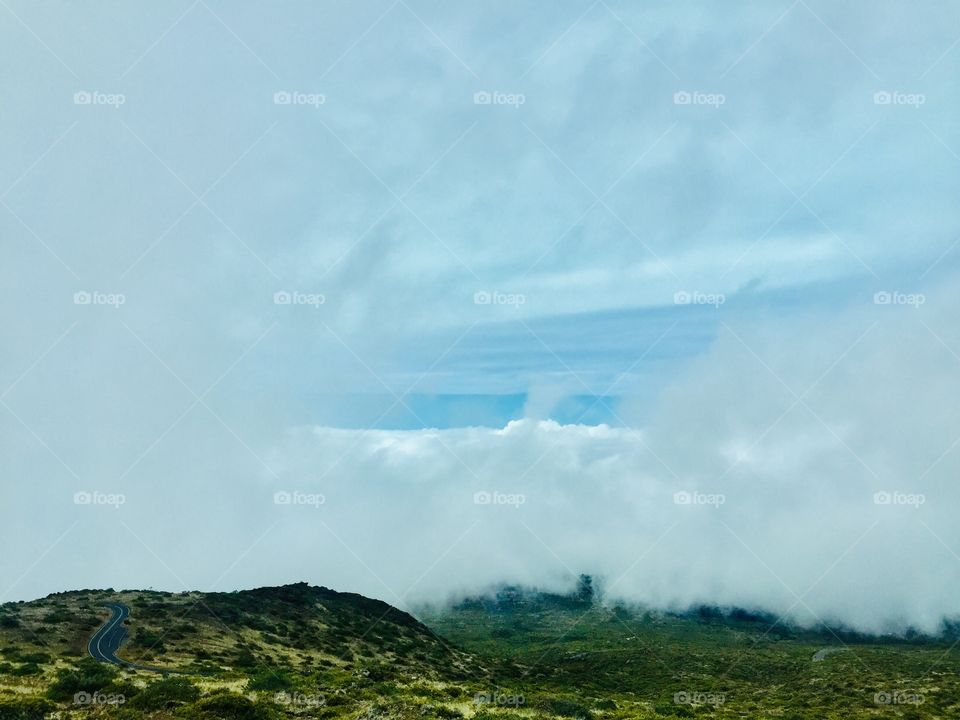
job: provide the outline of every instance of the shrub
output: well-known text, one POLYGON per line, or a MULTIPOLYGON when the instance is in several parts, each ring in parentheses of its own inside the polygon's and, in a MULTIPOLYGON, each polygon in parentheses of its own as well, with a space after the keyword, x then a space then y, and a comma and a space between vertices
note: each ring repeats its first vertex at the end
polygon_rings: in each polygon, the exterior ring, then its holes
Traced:
POLYGON ((289 690, 293 687, 293 683, 289 677, 283 672, 269 670, 257 674, 250 678, 247 686, 248 690, 279 691, 289 690))
POLYGON ((136 645, 145 652, 154 653, 161 653, 165 651, 165 647, 162 640, 162 636, 155 632, 141 628, 135 634, 133 640, 136 645))
POLYGON ((51 657, 49 654, 41 652, 34 652, 22 655, 20 659, 22 662, 42 664, 47 663, 51 661, 51 657))
POLYGON ((71 700, 76 693, 83 691, 91 693, 102 690, 116 680, 118 672, 113 666, 98 662, 89 657, 79 661, 74 669, 64 670, 59 671, 56 679, 48 691, 48 695, 51 699, 60 701, 71 700))
POLYGON ((56 706, 48 700, 38 697, 21 697, 9 699, 0 699, 0 720, 43 720, 47 714, 55 710, 56 706))
POLYGON ((235 693, 225 692, 219 692, 202 699, 191 706, 185 714, 190 717, 214 720, 273 720, 276 716, 276 712, 271 708, 265 705, 254 703, 244 696, 235 693))
POLYGON ((670 717, 685 718, 694 717, 694 713, 689 707, 675 704, 662 704, 655 707, 655 711, 658 715, 670 717))
POLYGON ((541 704, 542 708, 551 714, 566 717, 590 720, 592 717, 592 712, 585 707, 572 701, 560 699, 545 699, 541 704))
POLYGON ((125 700, 129 700, 141 692, 141 688, 132 682, 127 680, 119 679, 105 688, 105 692, 109 695, 123 695, 125 700))
POLYGON ((367 678, 372 681, 378 682, 390 679, 393 675, 390 667, 384 663, 377 662, 368 664, 362 668, 367 678))
POLYGON ((13 669, 10 674, 16 676, 26 676, 37 675, 42 672, 42 668, 34 662, 29 662, 13 669))
POLYGON ((56 609, 47 613, 43 616, 42 621, 47 624, 57 624, 67 622, 73 619, 73 615, 65 610, 60 609, 56 609))
POLYGON ((259 665, 257 659, 249 649, 244 648, 235 652, 233 663, 236 667, 248 669, 256 668, 259 665))
POLYGON ((132 702, 132 706, 148 710, 162 710, 186 703, 194 702, 200 698, 200 691, 189 679, 181 677, 169 677, 152 683, 138 693, 132 702))

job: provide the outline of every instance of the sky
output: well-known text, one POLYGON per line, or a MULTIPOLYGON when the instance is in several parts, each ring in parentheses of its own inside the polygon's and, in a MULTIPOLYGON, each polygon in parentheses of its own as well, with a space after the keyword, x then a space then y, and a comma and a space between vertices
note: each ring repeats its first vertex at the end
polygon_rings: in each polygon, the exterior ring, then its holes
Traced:
POLYGON ((3 341, 0 354, 1 602, 83 587, 227 590, 303 580, 407 605, 448 600, 510 582, 563 590, 583 571, 601 577, 610 597, 667 609, 705 603, 765 609, 805 624, 838 623, 873 631, 927 630, 960 613, 960 532, 952 518, 958 505, 960 333, 954 318, 960 295, 960 89, 960 11, 954 3, 754 2, 437 2, 410 0, 256 3, 186 0, 151 6, 0 2, 0 217, 3 341))

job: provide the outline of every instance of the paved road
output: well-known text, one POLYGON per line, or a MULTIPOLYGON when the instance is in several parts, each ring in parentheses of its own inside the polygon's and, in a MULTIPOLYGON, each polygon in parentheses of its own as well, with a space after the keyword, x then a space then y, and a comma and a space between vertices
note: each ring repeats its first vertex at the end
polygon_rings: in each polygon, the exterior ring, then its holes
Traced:
POLYGON ((88 642, 88 653, 96 660, 130 668, 165 673, 172 672, 165 669, 141 665, 123 660, 116 655, 127 636, 127 631, 123 624, 130 612, 129 606, 119 603, 108 603, 103 606, 110 609, 112 613, 111 617, 96 632, 88 642))
POLYGON ((105 623, 92 637, 88 643, 88 650, 90 655, 97 660, 118 665, 128 665, 129 663, 118 658, 116 654, 128 634, 122 622, 129 616, 129 607, 119 603, 111 603, 103 606, 112 611, 112 615, 105 623))

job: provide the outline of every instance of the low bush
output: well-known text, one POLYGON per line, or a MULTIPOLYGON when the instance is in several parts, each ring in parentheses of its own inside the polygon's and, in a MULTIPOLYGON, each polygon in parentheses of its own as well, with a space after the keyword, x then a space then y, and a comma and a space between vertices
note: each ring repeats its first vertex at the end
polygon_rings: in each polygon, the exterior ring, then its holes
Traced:
POLYGON ((593 716, 591 711, 585 707, 572 701, 562 699, 548 698, 539 703, 540 707, 547 712, 553 715, 572 718, 579 720, 591 720, 593 716))
POLYGON ((280 671, 274 671, 266 670, 255 675, 249 679, 247 686, 247 690, 278 691, 290 690, 293 686, 293 682, 286 674, 280 671))
POLYGON ((17 697, 19 698, 0 699, 0 720, 43 720, 47 715, 55 710, 56 706, 48 700, 40 697, 17 697))
POLYGON ((176 706, 197 701, 200 696, 200 691, 189 679, 181 677, 169 677, 152 683, 138 693, 132 701, 131 706, 151 711, 169 709, 176 706))
POLYGON ((17 667, 11 670, 9 674, 16 676, 27 676, 38 675, 42 673, 42 668, 34 662, 28 662, 17 667))
POLYGON ((60 701, 72 700, 74 695, 79 692, 86 692, 91 693, 103 690, 117 679, 118 673, 114 667, 94 660, 90 658, 84 658, 78 662, 75 668, 58 671, 56 679, 51 686, 47 694, 50 699, 60 701))
POLYGON ((199 720, 275 720, 278 716, 276 709, 266 704, 253 702, 243 695, 229 692, 218 692, 202 699, 185 709, 182 714, 189 718, 195 718, 199 720))

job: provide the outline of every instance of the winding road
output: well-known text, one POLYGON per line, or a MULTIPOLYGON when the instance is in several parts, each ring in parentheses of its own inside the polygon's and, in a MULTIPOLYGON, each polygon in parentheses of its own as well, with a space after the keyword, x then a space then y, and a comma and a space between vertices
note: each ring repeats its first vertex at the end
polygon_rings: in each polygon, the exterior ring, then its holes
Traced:
POLYGON ((122 622, 129 616, 129 607, 119 603, 112 603, 103 605, 112 611, 112 615, 97 631, 88 642, 88 653, 97 660, 118 665, 130 665, 125 661, 121 660, 116 654, 122 643, 126 638, 127 632, 122 622))
POLYGON ((97 630, 88 642, 88 653, 96 660, 134 669, 165 673, 171 672, 170 670, 136 664, 119 658, 116 654, 119 650, 127 635, 127 631, 123 624, 130 612, 129 606, 119 603, 108 603, 103 606, 112 611, 111 617, 97 630))

